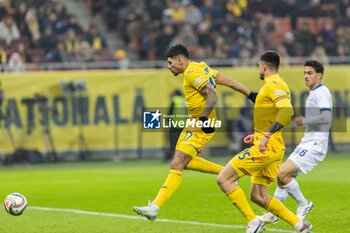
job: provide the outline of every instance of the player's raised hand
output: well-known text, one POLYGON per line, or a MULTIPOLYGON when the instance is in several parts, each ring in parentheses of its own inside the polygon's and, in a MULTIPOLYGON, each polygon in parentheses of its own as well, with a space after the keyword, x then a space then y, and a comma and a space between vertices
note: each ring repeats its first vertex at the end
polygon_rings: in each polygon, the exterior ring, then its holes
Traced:
POLYGON ((254 134, 249 134, 251 135, 247 135, 243 140, 244 143, 249 144, 253 144, 254 142, 254 134))
POLYGON ((302 116, 298 116, 300 117, 295 117, 294 120, 297 126, 301 126, 302 125, 302 121, 304 117, 302 116))

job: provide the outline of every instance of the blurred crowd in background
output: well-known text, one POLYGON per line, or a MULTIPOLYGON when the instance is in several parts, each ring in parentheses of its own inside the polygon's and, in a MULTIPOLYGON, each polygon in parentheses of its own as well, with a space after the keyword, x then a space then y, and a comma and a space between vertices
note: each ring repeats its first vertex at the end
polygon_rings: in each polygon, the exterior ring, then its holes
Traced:
POLYGON ((24 69, 23 63, 62 62, 88 62, 92 61, 105 60, 105 56, 100 56, 101 52, 107 51, 107 43, 105 37, 99 33, 98 25, 92 21, 87 31, 83 29, 75 15, 68 11, 62 3, 46 0, 18 1, 10 1, 6 3, 4 0, 0 0, 0 46, 1 64, 8 64, 10 70, 20 71, 24 69))
POLYGON ((183 43, 189 47, 193 57, 198 59, 209 58, 250 58, 258 55, 266 49, 272 48, 278 50, 283 57, 308 56, 322 57, 327 64, 327 56, 338 56, 342 57, 350 55, 350 9, 349 0, 250 0, 179 0, 163 1, 159 0, 141 1, 134 0, 128 1, 107 1, 103 8, 102 0, 98 0, 102 12, 105 8, 105 14, 112 29, 116 24, 118 33, 123 38, 125 42, 130 44, 134 52, 138 53, 140 59, 162 59, 165 50, 171 45, 177 43, 183 43))
MULTIPOLYGON (((125 45, 136 55, 138 60, 162 60, 168 47, 177 43, 182 43, 188 46, 193 59, 224 58, 234 58, 247 59, 257 57, 263 51, 267 49, 275 49, 282 55, 284 64, 288 65, 290 57, 316 57, 327 66, 329 57, 335 56, 347 63, 346 56, 350 56, 350 0, 190 0, 78 0, 85 3, 91 10, 92 15, 101 15, 109 30, 115 31, 117 36, 123 40, 125 45)), ((92 20, 87 31, 82 28, 76 15, 68 11, 62 3, 46 0, 12 1, 0 0, 0 57, 1 63, 16 66, 19 71, 22 63, 107 61, 127 57, 127 51, 121 49, 111 53, 104 35, 99 32, 99 26, 92 20)))

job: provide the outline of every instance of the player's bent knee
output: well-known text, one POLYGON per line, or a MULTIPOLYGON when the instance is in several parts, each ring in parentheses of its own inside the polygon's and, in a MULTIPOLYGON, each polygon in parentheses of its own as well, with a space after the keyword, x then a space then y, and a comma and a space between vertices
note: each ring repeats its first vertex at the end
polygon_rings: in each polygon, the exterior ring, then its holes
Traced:
POLYGON ((220 172, 217 177, 216 180, 216 181, 220 188, 221 187, 222 187, 227 179, 228 178, 224 177, 224 175, 220 172))
POLYGON ((258 193, 252 193, 251 191, 250 196, 250 200, 255 203, 261 206, 263 206, 265 198, 258 193))
POLYGON ((232 183, 234 183, 234 179, 232 177, 228 176, 224 173, 220 172, 218 176, 217 177, 216 181, 218 185, 223 191, 227 191, 226 189, 231 186, 232 183))
POLYGON ((187 164, 186 165, 183 161, 173 160, 170 167, 172 168, 170 169, 174 169, 179 171, 183 171, 184 169, 187 164))
POLYGON ((176 151, 173 159, 171 163, 171 169, 174 169, 179 171, 183 171, 192 158, 192 157, 183 152, 179 151, 176 151))
POLYGON ((278 184, 282 185, 286 185, 287 184, 291 181, 293 177, 287 173, 282 171, 281 172, 279 171, 277 175, 278 184))

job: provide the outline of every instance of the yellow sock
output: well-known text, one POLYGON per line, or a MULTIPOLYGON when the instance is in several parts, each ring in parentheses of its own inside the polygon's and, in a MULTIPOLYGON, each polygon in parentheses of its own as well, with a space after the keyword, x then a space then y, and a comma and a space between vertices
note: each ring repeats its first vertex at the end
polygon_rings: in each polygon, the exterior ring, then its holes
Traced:
POLYGON ((185 168, 185 169, 190 170, 194 170, 203 172, 208 173, 214 174, 218 174, 223 168, 222 166, 216 164, 199 157, 194 157, 187 165, 185 168))
POLYGON ((247 220, 249 222, 255 219, 256 217, 250 206, 242 189, 239 186, 226 193, 227 196, 238 209, 247 220))
POLYGON ((165 182, 158 193, 158 194, 154 201, 152 202, 154 203, 159 207, 160 207, 168 200, 178 187, 180 185, 183 173, 177 170, 173 169, 171 169, 167 178, 165 182))
POLYGON ((290 211, 278 200, 272 197, 268 203, 265 208, 267 210, 277 216, 281 218, 294 226, 300 221, 300 219, 290 211))

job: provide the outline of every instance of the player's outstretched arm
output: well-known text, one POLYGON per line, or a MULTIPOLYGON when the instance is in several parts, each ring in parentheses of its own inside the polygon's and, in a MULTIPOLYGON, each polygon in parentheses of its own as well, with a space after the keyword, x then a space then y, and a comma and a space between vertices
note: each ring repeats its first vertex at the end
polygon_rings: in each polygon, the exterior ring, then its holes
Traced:
POLYGON ((233 89, 234 90, 239 92, 246 96, 254 103, 255 103, 255 100, 258 93, 257 92, 253 92, 251 91, 243 85, 238 82, 231 79, 221 73, 217 80, 216 79, 216 84, 223 85, 233 89))
POLYGON ((252 92, 243 85, 238 82, 233 80, 229 78, 223 74, 221 73, 217 80, 216 79, 216 84, 223 85, 231 88, 236 91, 240 92, 246 96, 247 96, 252 92))
POLYGON ((302 116, 296 117, 295 120, 297 126, 305 125, 322 124, 330 124, 332 121, 332 114, 331 110, 327 110, 329 109, 322 111, 316 116, 309 117, 305 118, 302 116))

